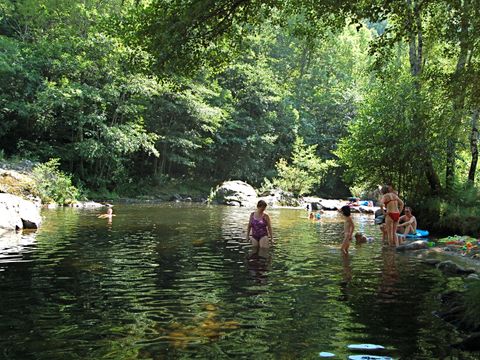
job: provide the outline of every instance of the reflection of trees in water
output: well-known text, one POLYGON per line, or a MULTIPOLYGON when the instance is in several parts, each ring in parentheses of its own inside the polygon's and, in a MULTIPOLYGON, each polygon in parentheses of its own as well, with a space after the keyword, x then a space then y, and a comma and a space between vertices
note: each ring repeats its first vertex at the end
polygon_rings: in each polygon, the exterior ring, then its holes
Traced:
POLYGON ((349 294, 348 287, 353 275, 352 274, 351 260, 349 254, 341 253, 342 259, 342 280, 340 284, 341 292, 342 295, 340 296, 339 300, 342 301, 348 300, 349 296, 349 294))
MULTIPOLYGON (((354 268, 353 277, 349 284, 347 302, 353 317, 352 322, 363 326, 361 334, 356 341, 386 344, 396 348, 401 355, 410 354, 410 358, 414 358, 419 350, 423 355, 432 358, 438 358, 436 354, 441 349, 422 349, 416 341, 405 342, 405 336, 422 341, 425 334, 416 336, 426 325, 419 319, 424 318, 430 319, 432 309, 424 306, 425 298, 430 296, 435 281, 426 278, 418 279, 419 268, 423 265, 415 263, 408 263, 408 257, 399 255, 393 247, 384 246, 381 251, 379 272, 376 281, 370 277, 367 272, 371 270, 367 268, 362 269, 354 268)), ((378 260, 373 258, 371 271, 375 271, 374 263, 378 260)), ((344 274, 348 274, 348 266, 344 266, 344 274)))
POLYGON ((262 284, 266 284, 268 280, 268 273, 270 269, 272 258, 271 250, 263 248, 258 247, 252 249, 249 253, 246 259, 246 265, 250 275, 257 283, 262 284))
POLYGON ((249 219, 250 213, 256 209, 252 208, 224 207, 220 207, 221 213, 221 223, 220 221, 222 239, 225 241, 242 242, 246 241, 246 229, 249 219))
POLYGON ((384 299, 384 302, 388 302, 391 300, 392 304, 398 301, 397 297, 398 295, 397 283, 400 276, 397 267, 396 258, 396 254, 394 248, 390 247, 383 247, 382 251, 382 255, 383 265, 381 275, 381 280, 379 284, 378 292, 378 296, 384 299))

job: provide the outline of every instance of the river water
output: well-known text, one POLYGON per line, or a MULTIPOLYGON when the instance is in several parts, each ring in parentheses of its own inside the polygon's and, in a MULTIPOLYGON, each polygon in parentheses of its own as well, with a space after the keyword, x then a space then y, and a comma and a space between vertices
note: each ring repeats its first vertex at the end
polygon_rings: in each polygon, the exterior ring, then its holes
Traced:
POLYGON ((43 227, 37 232, 0 240, 0 359, 318 359, 321 351, 331 352, 344 359, 349 355, 373 352, 353 352, 347 349, 348 343, 379 343, 388 349, 376 353, 400 359, 475 359, 474 355, 452 349, 447 345, 459 339, 455 331, 431 313, 439 307, 438 293, 459 285, 461 278, 447 278, 436 269, 423 264, 413 254, 398 254, 382 245, 372 216, 353 214, 356 229, 375 237, 375 241, 359 246, 352 245, 349 256, 342 256, 339 250, 343 228, 342 220, 334 213, 326 213, 320 221, 307 220, 304 210, 270 209, 276 244, 266 252, 255 252, 244 239, 250 209, 216 206, 163 204, 159 205, 117 205, 112 223, 97 218, 98 212, 73 209, 45 210, 43 227))

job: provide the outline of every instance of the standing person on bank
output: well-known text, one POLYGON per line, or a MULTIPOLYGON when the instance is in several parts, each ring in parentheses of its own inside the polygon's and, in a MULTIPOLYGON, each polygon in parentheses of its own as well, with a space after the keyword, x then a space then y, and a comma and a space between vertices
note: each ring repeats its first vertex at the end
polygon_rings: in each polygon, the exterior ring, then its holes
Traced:
POLYGON ((260 200, 257 204, 257 210, 251 213, 248 224, 247 229, 247 240, 250 240, 254 247, 269 248, 269 243, 268 238, 273 244, 273 236, 270 218, 268 214, 264 212, 267 206, 266 201, 260 200))
POLYGON ((391 187, 386 185, 382 187, 382 193, 383 195, 380 201, 384 209, 385 213, 385 228, 388 241, 391 246, 399 246, 399 240, 396 234, 398 222, 400 217, 400 214, 403 209, 404 205, 403 201, 399 198, 397 194, 392 191, 391 187))

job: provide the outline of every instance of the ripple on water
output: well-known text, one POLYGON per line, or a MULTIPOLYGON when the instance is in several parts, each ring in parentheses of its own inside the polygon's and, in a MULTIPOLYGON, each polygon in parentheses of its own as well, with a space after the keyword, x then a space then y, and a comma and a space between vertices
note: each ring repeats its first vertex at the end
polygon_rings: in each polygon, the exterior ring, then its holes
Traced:
MULTIPOLYGON (((444 277, 435 269, 421 265, 412 257, 400 255, 376 241, 358 247, 352 244, 350 256, 341 256, 339 249, 344 224, 335 214, 327 214, 318 222, 310 222, 302 210, 270 210, 276 242, 267 252, 254 249, 244 241, 247 220, 251 210, 223 207, 155 205, 151 206, 118 206, 112 225, 97 219, 94 212, 65 209, 45 213, 44 227, 37 233, 11 239, 8 246, 0 246, 0 349, 11 358, 61 359, 66 358, 111 358, 120 359, 149 358, 317 358, 319 351, 332 351, 340 357, 347 357, 346 345, 353 342, 379 343, 389 348, 389 355, 401 358, 441 358, 454 351, 446 346, 454 336, 430 314, 436 305, 435 296, 444 286, 444 277)), ((369 216, 355 215, 353 219, 362 232, 380 238, 369 216)))

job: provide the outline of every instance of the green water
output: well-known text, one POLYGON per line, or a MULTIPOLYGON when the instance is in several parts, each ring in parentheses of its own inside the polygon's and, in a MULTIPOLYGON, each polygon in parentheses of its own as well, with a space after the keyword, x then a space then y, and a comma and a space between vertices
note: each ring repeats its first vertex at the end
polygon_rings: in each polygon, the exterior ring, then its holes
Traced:
POLYGON ((218 359, 317 359, 320 351, 330 351, 345 359, 351 352, 346 346, 352 343, 375 343, 387 347, 381 354, 403 359, 478 358, 472 354, 456 352, 447 346, 458 339, 455 331, 432 314, 439 306, 437 295, 460 279, 445 277, 435 269, 422 264, 412 255, 396 253, 380 244, 378 231, 369 215, 353 215, 357 229, 376 237, 376 241, 357 247, 353 244, 349 257, 342 256, 339 251, 343 224, 335 213, 327 214, 318 223, 307 220, 304 210, 270 210, 276 243, 267 253, 254 253, 244 239, 249 210, 230 207, 162 204, 158 205, 117 205, 112 223, 96 217, 99 212, 73 209, 48 210, 43 213, 44 225, 38 232, 0 241, 0 299, 0 359, 171 359, 175 358, 218 359))

